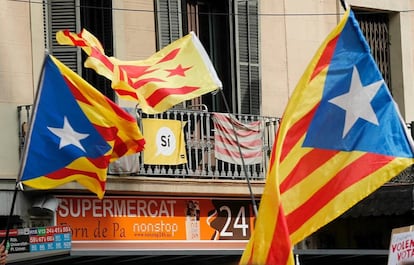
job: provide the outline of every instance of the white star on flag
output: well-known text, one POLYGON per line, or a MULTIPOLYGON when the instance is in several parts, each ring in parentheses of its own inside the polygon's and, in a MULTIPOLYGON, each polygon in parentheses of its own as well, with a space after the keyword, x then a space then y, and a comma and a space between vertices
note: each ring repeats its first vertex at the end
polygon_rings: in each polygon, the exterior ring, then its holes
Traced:
POLYGON ((376 94, 383 83, 383 80, 378 81, 370 84, 364 87, 361 82, 359 73, 355 65, 353 71, 349 92, 337 97, 330 99, 329 102, 332 103, 345 110, 346 114, 345 119, 345 123, 342 137, 344 138, 349 131, 359 118, 363 119, 376 125, 379 125, 377 117, 375 112, 372 107, 370 103, 376 94))
POLYGON ((83 151, 86 152, 84 148, 80 142, 80 140, 87 138, 90 135, 76 132, 72 127, 69 122, 66 116, 64 118, 64 123, 63 128, 57 128, 47 127, 51 132, 60 138, 59 150, 66 146, 71 144, 77 147, 83 151))

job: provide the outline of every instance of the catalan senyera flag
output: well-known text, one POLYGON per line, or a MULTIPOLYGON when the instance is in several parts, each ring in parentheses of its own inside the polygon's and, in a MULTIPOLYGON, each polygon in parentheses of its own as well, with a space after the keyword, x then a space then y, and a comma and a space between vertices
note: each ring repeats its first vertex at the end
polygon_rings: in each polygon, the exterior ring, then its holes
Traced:
POLYGON ((184 133, 183 128, 186 124, 186 122, 177 120, 153 119, 149 118, 142 119, 143 133, 146 140, 146 147, 143 153, 143 160, 144 164, 159 165, 178 165, 187 163, 187 158, 185 146, 184 133))
POLYGON ((89 56, 85 62, 85 66, 93 69, 99 74, 104 76, 112 81, 112 87, 121 98, 138 101, 139 105, 143 112, 150 114, 161 113, 182 102, 222 88, 222 84, 202 44, 193 32, 177 40, 146 59, 138 61, 123 61, 116 58, 106 56, 103 47, 97 38, 85 29, 78 34, 67 31, 56 32, 56 38, 59 44, 77 46, 82 48, 85 53, 89 56))
POLYGON ((143 150, 145 142, 135 119, 55 58, 49 55, 45 59, 41 80, 34 107, 19 176, 19 182, 36 189, 51 189, 69 182, 75 181, 96 194, 100 198, 104 197, 108 164, 125 155, 136 153, 143 150))
POLYGON ((214 138, 214 153, 216 158, 226 162, 242 165, 243 163, 248 165, 261 163, 263 159, 263 154, 262 147, 263 149, 262 132, 263 127, 261 121, 255 121, 248 123, 243 123, 239 121, 234 117, 228 114, 220 113, 214 113, 212 118, 215 131, 214 138), (243 160, 241 156, 241 155, 243 155, 243 160))
MULTIPOLYGON (((243 260, 255 260, 257 254, 262 262, 279 252, 286 253, 280 248, 285 239, 284 234, 280 235, 277 219, 280 213, 276 196, 266 191, 275 189, 278 182, 285 217, 292 244, 296 244, 342 214, 347 210, 414 163, 413 143, 406 126, 373 58, 353 12, 349 9, 336 27, 328 36, 316 53, 296 87, 287 105, 278 130, 274 150, 275 156, 271 163, 275 170, 266 181, 265 192, 262 196, 254 233, 243 255, 243 260)), ((250 264, 283 264, 258 262, 250 264)))

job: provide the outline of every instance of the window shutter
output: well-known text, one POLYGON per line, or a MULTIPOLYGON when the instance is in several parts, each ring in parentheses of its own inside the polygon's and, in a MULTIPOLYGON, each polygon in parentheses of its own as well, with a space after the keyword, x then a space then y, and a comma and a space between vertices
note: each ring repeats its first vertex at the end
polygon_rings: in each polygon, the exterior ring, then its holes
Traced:
POLYGON ((80 68, 80 62, 78 58, 79 51, 77 47, 63 45, 59 45, 56 40, 56 31, 68 29, 72 32, 77 32, 76 0, 47 0, 45 6, 44 12, 45 38, 45 47, 49 52, 49 53, 56 57, 75 72, 79 72, 80 68))
POLYGON ((156 3, 157 18, 158 50, 164 47, 183 36, 182 27, 182 17, 181 0, 157 0, 156 3))
POLYGON ((259 36, 258 13, 258 0, 237 0, 235 8, 236 19, 237 49, 237 65, 238 69, 237 73, 238 93, 238 111, 243 114, 260 114, 261 96, 260 86, 259 51, 259 36))
MULTIPOLYGON (((93 34, 101 43, 107 56, 113 56, 114 52, 113 35, 112 0, 78 0, 80 3, 80 22, 81 26, 93 34)), ((111 81, 105 77, 98 74, 92 68, 83 67, 82 72, 82 77, 97 89, 109 98, 113 100, 115 99, 115 93, 111 86, 111 81)), ((82 51, 81 61, 85 62, 88 56, 82 51)))
POLYGON ((365 11, 360 13, 356 12, 355 15, 360 25, 362 31, 370 47, 372 55, 380 70, 382 74, 384 79, 390 90, 392 92, 391 80, 390 51, 389 21, 388 14, 384 13, 378 13, 374 12, 370 13, 365 11))

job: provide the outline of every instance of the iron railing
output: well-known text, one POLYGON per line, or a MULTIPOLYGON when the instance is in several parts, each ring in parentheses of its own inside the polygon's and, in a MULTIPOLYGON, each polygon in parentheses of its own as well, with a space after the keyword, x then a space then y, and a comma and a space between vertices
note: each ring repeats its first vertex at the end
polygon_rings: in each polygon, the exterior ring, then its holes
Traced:
MULTIPOLYGON (((142 119, 147 118, 180 120, 178 121, 187 122, 184 128, 187 158, 187 163, 173 166, 165 165, 150 165, 144 164, 144 155, 142 152, 132 156, 124 157, 113 163, 109 167, 108 173, 114 175, 130 175, 184 178, 227 179, 245 179, 247 175, 252 180, 264 181, 268 165, 268 160, 275 137, 279 122, 279 118, 253 115, 235 115, 240 122, 247 123, 255 121, 261 121, 263 125, 262 136, 262 162, 258 164, 242 166, 225 162, 216 158, 214 152, 214 128, 212 118, 213 113, 198 105, 196 109, 187 109, 185 110, 173 109, 162 114, 150 115, 145 114, 136 109, 129 109, 129 111, 135 114, 142 130, 142 119)), ((22 153, 32 109, 31 105, 18 106, 19 138, 19 151, 22 153)), ((414 167, 409 167, 390 181, 394 183, 414 183, 414 167)), ((407 124, 407 128, 414 132, 414 122, 407 124)))
MULTIPOLYGON (((231 179, 245 179, 247 175, 252 180, 264 180, 267 168, 268 159, 270 154, 279 120, 278 118, 253 115, 234 115, 241 123, 249 123, 255 121, 261 121, 262 127, 262 162, 258 164, 248 165, 243 166, 225 162, 216 158, 214 151, 214 127, 212 119, 213 113, 208 111, 204 106, 200 105, 187 110, 173 109, 162 114, 150 115, 141 113, 139 109, 128 109, 129 112, 135 114, 141 130, 143 130, 142 119, 146 118, 176 120, 185 122, 184 132, 187 163, 179 165, 150 165, 144 164, 144 153, 142 152, 132 156, 124 157, 110 164, 108 173, 115 175, 128 175, 151 176, 183 178, 231 179)), ((22 152, 25 140, 27 129, 27 125, 30 121, 31 109, 31 105, 18 106, 18 113, 20 128, 19 132, 20 146, 20 154, 22 152)))

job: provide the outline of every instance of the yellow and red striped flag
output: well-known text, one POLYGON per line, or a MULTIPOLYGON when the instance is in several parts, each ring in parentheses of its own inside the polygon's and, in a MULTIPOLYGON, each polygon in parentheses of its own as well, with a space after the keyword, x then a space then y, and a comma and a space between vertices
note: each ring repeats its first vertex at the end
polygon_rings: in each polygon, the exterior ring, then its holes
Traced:
POLYGON ((266 184, 260 202, 259 210, 254 230, 239 263, 241 265, 294 265, 294 260, 291 242, 289 237, 289 233, 280 197, 279 186, 277 175, 277 170, 275 161, 276 155, 276 146, 274 143, 273 147, 266 179, 266 184))
POLYGON ((292 243, 296 244, 340 215, 414 163, 413 143, 406 126, 372 55, 353 12, 349 9, 336 27, 328 36, 313 58, 291 97, 282 119, 277 139, 277 163, 281 196, 292 243))
POLYGON ((296 244, 333 220, 414 163, 414 145, 406 126, 373 58, 353 12, 349 9, 318 50, 296 87, 287 105, 278 130, 270 164, 270 172, 267 178, 254 231, 242 258, 244 264, 289 264, 290 259, 275 260, 285 256, 286 248, 290 246, 285 237, 285 224, 281 215, 284 216, 290 236, 291 244, 296 244), (281 212, 280 200, 285 215, 281 212))
POLYGON ((184 101, 221 89, 222 84, 202 44, 193 32, 177 40, 151 56, 147 60, 133 61, 123 61, 116 58, 106 56, 103 48, 99 40, 84 28, 79 34, 63 31, 57 32, 56 37, 59 44, 76 46, 81 47, 88 56, 84 66, 94 69, 99 74, 104 76, 112 81, 112 87, 120 97, 129 100, 136 100, 143 112, 150 114, 161 113, 184 101))
POLYGON ((23 157, 19 178, 22 183, 36 189, 51 189, 69 182, 75 181, 82 185, 102 198, 105 191, 108 164, 125 155, 136 153, 143 150, 145 142, 135 119, 55 58, 51 56, 46 56, 41 81, 34 106, 33 115, 23 157))
POLYGON ((229 114, 221 113, 214 113, 212 118, 215 131, 214 134, 214 153, 216 158, 226 162, 242 165, 243 163, 248 165, 261 163, 263 159, 262 125, 262 121, 255 121, 248 123, 242 123, 235 117, 229 114), (239 153, 238 147, 241 149, 239 153), (244 156, 242 160, 241 154, 244 156))

